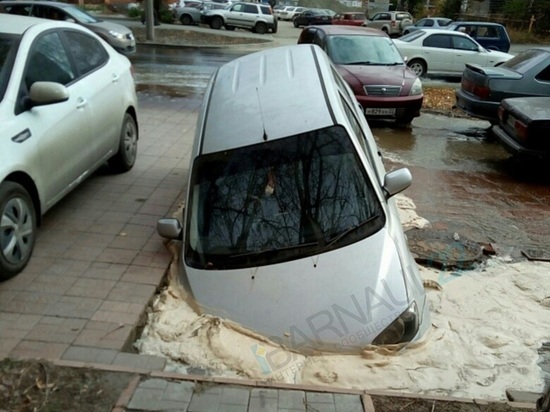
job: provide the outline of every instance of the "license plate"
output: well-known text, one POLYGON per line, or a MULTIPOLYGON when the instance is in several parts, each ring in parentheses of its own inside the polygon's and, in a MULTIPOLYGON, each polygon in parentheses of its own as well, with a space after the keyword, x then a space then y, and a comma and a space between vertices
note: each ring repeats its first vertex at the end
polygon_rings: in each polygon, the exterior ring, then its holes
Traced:
POLYGON ((382 116, 386 116, 391 115, 389 116, 394 116, 396 112, 396 108, 366 108, 365 110, 365 114, 367 115, 382 116))

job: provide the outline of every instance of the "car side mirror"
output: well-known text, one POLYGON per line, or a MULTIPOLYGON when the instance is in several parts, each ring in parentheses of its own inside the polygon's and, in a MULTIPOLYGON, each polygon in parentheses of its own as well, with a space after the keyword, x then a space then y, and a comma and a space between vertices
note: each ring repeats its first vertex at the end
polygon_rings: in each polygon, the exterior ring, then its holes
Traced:
POLYGON ((410 186, 412 182, 412 176, 408 168, 403 168, 387 173, 384 178, 384 184, 383 188, 386 194, 386 200, 397 194, 401 192, 410 186))
POLYGON ((183 233, 181 225, 178 219, 174 218, 162 218, 157 221, 157 231, 160 236, 166 238, 176 240, 183 240, 183 233))
POLYGON ((49 82, 39 81, 33 83, 30 88, 29 94, 23 98, 23 106, 24 110, 29 110, 34 107, 41 106, 63 102, 69 100, 69 91, 64 85, 54 82, 49 82))

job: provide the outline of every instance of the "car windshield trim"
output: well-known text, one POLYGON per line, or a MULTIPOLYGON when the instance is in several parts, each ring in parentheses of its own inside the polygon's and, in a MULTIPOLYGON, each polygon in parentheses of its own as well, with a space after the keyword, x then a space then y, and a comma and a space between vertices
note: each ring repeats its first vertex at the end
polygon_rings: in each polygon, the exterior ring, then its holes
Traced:
POLYGON ((2 33, 0 37, 0 102, 3 100, 12 71, 15 59, 21 38, 21 36, 12 34, 2 33))
POLYGON ((185 261, 188 266, 207 270, 236 269, 268 265, 313 256, 323 251, 331 241, 333 250, 357 242, 376 233, 384 226, 386 218, 380 199, 345 128, 338 125, 251 146, 199 156, 194 162, 191 176, 190 195, 186 225, 185 261), (333 240, 342 235, 342 240, 333 240))

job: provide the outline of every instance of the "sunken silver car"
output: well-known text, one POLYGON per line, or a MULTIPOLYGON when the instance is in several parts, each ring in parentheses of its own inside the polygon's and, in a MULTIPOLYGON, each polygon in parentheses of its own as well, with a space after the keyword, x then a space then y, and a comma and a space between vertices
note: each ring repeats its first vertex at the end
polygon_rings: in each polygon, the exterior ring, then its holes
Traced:
POLYGON ((174 218, 161 219, 158 224, 159 233, 165 237, 182 240, 181 281, 203 312, 230 319, 293 350, 305 352, 317 349, 354 353, 369 344, 398 344, 420 339, 430 327, 428 304, 416 263, 409 252, 393 196, 411 185, 411 175, 407 168, 386 173, 372 134, 354 95, 320 47, 304 44, 270 49, 241 57, 219 68, 209 83, 198 120, 190 167, 187 196, 182 225, 174 218))

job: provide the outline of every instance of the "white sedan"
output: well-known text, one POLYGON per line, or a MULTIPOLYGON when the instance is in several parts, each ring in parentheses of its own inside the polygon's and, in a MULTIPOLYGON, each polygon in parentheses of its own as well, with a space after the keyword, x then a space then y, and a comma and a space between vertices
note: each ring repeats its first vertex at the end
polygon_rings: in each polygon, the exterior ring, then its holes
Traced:
POLYGON ((408 66, 419 76, 424 76, 428 73, 442 75, 461 76, 465 68, 466 63, 475 64, 481 66, 497 66, 513 57, 511 54, 486 49, 465 33, 440 29, 422 30, 412 32, 393 41, 401 53, 407 60, 408 66))
POLYGON ((73 23, 10 15, 0 15, 0 159, 0 280, 8 279, 23 270, 31 256, 41 216, 95 170, 107 162, 117 173, 131 170, 136 159, 138 134, 137 115, 137 99, 130 61, 88 29, 73 23))

